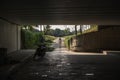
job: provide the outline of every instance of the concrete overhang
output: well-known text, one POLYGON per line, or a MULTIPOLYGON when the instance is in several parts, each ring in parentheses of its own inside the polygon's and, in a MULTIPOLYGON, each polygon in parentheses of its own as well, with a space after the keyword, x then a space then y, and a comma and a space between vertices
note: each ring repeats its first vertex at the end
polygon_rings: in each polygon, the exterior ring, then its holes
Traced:
POLYGON ((4 18, 15 23, 20 24, 92 24, 113 25, 120 25, 120 9, 119 0, 33 0, 35 1, 27 0, 23 0, 25 1, 19 0, 12 0, 6 1, 4 0, 0 2, 0 17, 4 18))

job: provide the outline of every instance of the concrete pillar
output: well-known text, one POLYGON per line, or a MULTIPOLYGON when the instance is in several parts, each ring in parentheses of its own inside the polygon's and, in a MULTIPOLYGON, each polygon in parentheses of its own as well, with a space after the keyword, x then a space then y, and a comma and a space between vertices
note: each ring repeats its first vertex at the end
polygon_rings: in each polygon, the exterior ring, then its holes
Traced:
POLYGON ((19 26, 18 25, 16 30, 17 32, 17 50, 20 50, 21 48, 21 27, 19 26))

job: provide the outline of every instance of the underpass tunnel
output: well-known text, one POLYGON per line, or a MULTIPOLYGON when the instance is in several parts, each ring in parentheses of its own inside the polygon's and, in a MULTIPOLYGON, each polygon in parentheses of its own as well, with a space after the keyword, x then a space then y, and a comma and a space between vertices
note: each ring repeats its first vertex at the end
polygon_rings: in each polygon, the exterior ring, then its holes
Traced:
MULTIPOLYGON (((0 80, 56 80, 83 80, 118 80, 119 77, 120 67, 119 61, 120 62, 120 34, 120 7, 119 0, 7 0, 1 0, 0 3, 0 80), (32 58, 35 52, 36 45, 33 50, 23 47, 22 36, 23 38, 22 31, 22 27, 28 25, 35 25, 33 26, 40 25, 74 25, 75 30, 77 25, 97 25, 97 31, 95 31, 83 34, 79 33, 82 31, 74 31, 74 36, 70 37, 66 41, 67 45, 65 46, 59 47, 59 41, 53 46, 58 49, 51 52, 47 51, 44 58, 40 58, 34 62, 33 58, 32 58), (94 54, 90 54, 91 51, 94 54), (68 49, 64 48, 67 47, 68 49)), ((30 35, 26 37, 29 44, 28 47, 32 46, 30 41, 31 35, 30 35)), ((32 41, 35 41, 35 38, 32 38, 32 41)), ((59 37, 64 38, 59 35, 58 39, 59 37)), ((37 34, 32 34, 33 36, 37 34)), ((32 33, 28 31, 30 34, 32 33)))
MULTIPOLYGON (((119 46, 120 42, 119 44, 120 36, 119 37, 120 30, 120 26, 118 25, 97 25, 98 27, 98 31, 93 31, 93 32, 80 35, 76 35, 75 31, 73 34, 77 36, 72 37, 69 41, 68 43, 70 48, 69 49, 73 51, 84 51, 101 52, 105 50, 109 50, 118 51, 120 50, 119 46)), ((1 36, 0 41, 0 48, 7 48, 7 53, 13 52, 18 50, 25 49, 25 47, 23 47, 23 43, 24 44, 21 40, 23 40, 20 38, 24 36, 25 35, 21 35, 21 28, 22 26, 14 24, 12 24, 8 22, 1 20, 0 33, 1 33, 0 36, 1 36)), ((75 29, 75 25, 72 25, 73 29, 75 29)), ((61 25, 57 25, 55 26, 59 26, 61 25)), ((79 31, 80 30, 76 31, 79 32, 79 31)), ((60 34, 59 32, 58 34, 60 34)))
MULTIPOLYGON (((7 48, 8 52, 9 53, 21 49, 21 25, 33 25, 44 24, 49 25, 47 24, 56 25, 68 25, 66 24, 73 25, 80 25, 87 24, 94 25, 92 24, 102 25, 105 27, 109 25, 119 27, 120 23, 120 11, 119 2, 115 0, 110 0, 112 1, 106 0, 107 1, 101 0, 91 0, 93 1, 85 0, 80 0, 82 1, 76 0, 71 0, 63 1, 65 0, 60 1, 50 0, 41 0, 36 2, 34 1, 27 1, 29 0, 23 1, 19 1, 21 0, 15 1, 16 0, 8 1, 4 1, 2 0, 0 3, 0 48, 7 48)), ((104 35, 106 31, 110 32, 108 34, 111 32, 111 35, 114 36, 112 33, 120 34, 117 28, 116 30, 112 31, 113 30, 108 30, 104 31, 102 29, 100 33, 103 31, 104 35), (116 31, 118 32, 113 32, 116 31)), ((86 49, 91 49, 91 46, 88 45, 89 41, 87 43, 87 41, 83 43, 82 47, 83 47, 86 49), (87 46, 83 46, 86 44, 87 44, 87 46)), ((99 47, 97 45, 93 45, 94 43, 94 41, 91 41, 91 45, 95 48, 101 48, 102 46, 100 45, 99 46, 99 47)), ((117 41, 114 45, 115 46, 117 45, 118 51, 119 49, 118 43, 118 39, 117 41)), ((113 37, 114 38, 113 40, 120 38, 119 37, 119 36, 117 37, 113 37)), ((114 41, 110 41, 109 45, 113 42, 116 42, 114 41)), ((95 41, 95 38, 96 37, 92 36, 94 38, 90 39, 90 40, 94 39, 95 41)), ((86 39, 88 39, 89 36, 86 35, 86 39)), ((96 36, 100 34, 96 33, 96 36)), ((109 46, 105 45, 103 46, 109 47, 109 46)), ((107 41, 107 39, 103 40, 106 41, 107 41)), ((105 44, 106 43, 101 43, 101 44, 105 44)), ((109 38, 110 40, 110 36, 108 36, 109 38)), ((92 32, 91 34, 88 35, 92 35, 92 32)), ((81 45, 76 45, 79 46, 81 45)))

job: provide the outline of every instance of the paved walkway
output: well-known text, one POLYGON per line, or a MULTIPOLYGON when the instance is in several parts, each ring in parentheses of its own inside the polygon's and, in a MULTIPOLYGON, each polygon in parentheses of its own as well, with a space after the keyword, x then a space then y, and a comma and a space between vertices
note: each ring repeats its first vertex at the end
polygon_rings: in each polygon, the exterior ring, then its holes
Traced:
POLYGON ((119 75, 120 69, 120 63, 119 65, 120 58, 119 56, 111 55, 78 55, 74 54, 70 55, 69 52, 66 51, 65 48, 56 48, 56 50, 52 52, 47 52, 46 56, 43 58, 39 58, 35 60, 29 60, 29 62, 24 65, 19 69, 15 72, 12 74, 11 74, 9 79, 14 80, 119 80, 116 78, 119 78, 120 74, 119 75))
POLYGON ((27 50, 18 51, 16 55, 16 53, 11 54, 11 59, 17 63, 18 63, 18 64, 13 64, 11 68, 11 64, 6 66, 4 66, 6 65, 0 67, 0 80, 120 80, 118 79, 120 75, 119 73, 120 71, 120 63, 119 65, 120 60, 120 56, 112 55, 106 55, 99 53, 82 53, 84 52, 79 53, 68 51, 64 48, 59 48, 59 45, 56 41, 53 46, 56 48, 55 51, 51 52, 47 52, 44 58, 37 58, 36 60, 30 59, 30 56, 33 55, 34 51, 34 50, 27 50), (18 65, 20 66, 16 68, 15 68, 16 65, 18 65), (23 64, 25 65, 19 65, 20 64, 19 63, 23 64), (4 71, 4 75, 3 73, 4 71), (5 68, 6 67, 6 70, 5 68))
POLYGON ((29 59, 33 54, 35 51, 36 50, 18 50, 20 51, 16 51, 8 54, 8 62, 5 64, 0 66, 0 80, 6 80, 9 74, 10 74, 20 67, 20 65, 21 65, 26 62, 28 61, 26 60, 30 60, 29 59))
POLYGON ((22 66, 13 73, 10 75, 8 80, 43 80, 120 80, 118 79, 120 75, 120 73, 119 75, 120 69, 120 63, 119 65, 120 60, 120 56, 112 55, 106 55, 98 53, 82 53, 84 52, 79 53, 68 51, 67 52, 65 48, 59 48, 59 45, 56 41, 53 46, 56 48, 55 51, 51 52, 47 52, 47 53, 44 58, 39 58, 35 60, 29 60, 29 62, 22 66))

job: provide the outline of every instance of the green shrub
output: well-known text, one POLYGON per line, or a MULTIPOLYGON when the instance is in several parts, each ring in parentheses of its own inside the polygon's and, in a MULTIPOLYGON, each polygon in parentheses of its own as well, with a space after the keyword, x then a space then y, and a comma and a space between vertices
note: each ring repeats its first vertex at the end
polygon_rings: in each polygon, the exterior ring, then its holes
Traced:
POLYGON ((46 37, 45 38, 45 43, 48 48, 48 50, 49 50, 53 49, 51 48, 50 47, 52 43, 55 38, 56 37, 52 36, 46 35, 44 36, 42 32, 37 32, 29 30, 22 29, 21 34, 22 38, 21 36, 22 44, 22 48, 25 49, 36 49, 37 48, 39 44, 41 44, 40 40, 41 40, 42 37, 46 37))
POLYGON ((55 38, 54 36, 46 35, 45 36, 45 40, 48 42, 52 43, 55 38))
POLYGON ((22 44, 22 48, 25 49, 32 49, 37 48, 37 45, 40 44, 40 38, 43 36, 41 32, 35 32, 28 30, 22 30, 21 34, 22 38, 21 36, 22 44))

